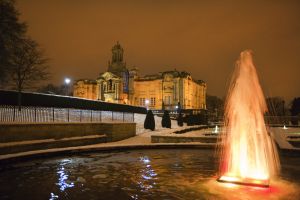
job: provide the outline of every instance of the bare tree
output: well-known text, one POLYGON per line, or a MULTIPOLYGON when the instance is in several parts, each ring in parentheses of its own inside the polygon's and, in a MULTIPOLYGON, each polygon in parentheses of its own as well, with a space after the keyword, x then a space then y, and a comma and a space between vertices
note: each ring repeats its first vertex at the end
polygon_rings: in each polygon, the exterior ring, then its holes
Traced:
POLYGON ((285 102, 283 98, 281 97, 268 97, 267 99, 266 97, 266 102, 268 107, 268 111, 267 115, 274 116, 284 116, 285 114, 285 102))
POLYGON ((13 86, 18 92, 18 99, 19 111, 21 107, 21 93, 24 89, 28 88, 32 88, 40 81, 45 80, 49 78, 48 66, 47 63, 48 59, 45 58, 43 52, 37 43, 33 40, 29 38, 24 38, 17 41, 17 46, 13 49, 13 53, 11 54, 9 62, 11 63, 9 70, 10 77, 10 81, 13 86))
POLYGON ((15 1, 13 0, 0 0, 0 86, 1 88, 5 88, 5 84, 9 75, 8 73, 8 69, 10 68, 9 58, 11 55, 12 51, 15 47, 15 41, 25 36, 26 31, 27 27, 25 23, 19 21, 19 12, 16 10, 15 5, 15 1))

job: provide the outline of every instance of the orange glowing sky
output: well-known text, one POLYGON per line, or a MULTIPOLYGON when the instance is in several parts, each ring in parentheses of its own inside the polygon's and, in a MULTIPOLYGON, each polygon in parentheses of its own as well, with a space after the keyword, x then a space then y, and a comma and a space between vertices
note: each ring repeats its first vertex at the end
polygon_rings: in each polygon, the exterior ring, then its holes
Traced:
POLYGON ((235 61, 239 57, 239 52, 245 49, 252 49, 254 53, 254 58, 266 96, 281 96, 289 100, 296 96, 300 96, 300 1, 295 0, 283 1, 256 0, 248 1, 194 1, 190 0, 180 1, 163 0, 159 1, 141 0, 113 0, 107 1, 91 0, 17 0, 17 7, 21 13, 21 19, 26 21, 29 26, 29 34, 45 48, 47 56, 51 59, 50 64, 53 75, 53 83, 58 84, 62 83, 65 76, 69 76, 73 79, 86 78, 96 78, 99 73, 107 70, 107 63, 111 56, 111 47, 119 40, 125 51, 125 58, 128 67, 137 66, 142 74, 156 73, 160 71, 176 69, 189 71, 194 78, 206 81, 208 85, 208 93, 222 97, 226 91, 235 61))

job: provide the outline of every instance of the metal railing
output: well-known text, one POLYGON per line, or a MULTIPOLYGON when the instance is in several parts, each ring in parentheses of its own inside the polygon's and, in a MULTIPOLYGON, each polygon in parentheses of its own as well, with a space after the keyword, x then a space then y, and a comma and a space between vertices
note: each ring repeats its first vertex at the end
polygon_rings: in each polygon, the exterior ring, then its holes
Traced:
POLYGON ((67 108, 41 107, 22 106, 20 111, 18 106, 4 105, 0 105, 0 123, 36 123, 49 122, 47 123, 54 122, 134 122, 134 113, 126 112, 110 111, 90 110, 67 108))
POLYGON ((299 125, 300 119, 298 116, 265 116, 265 120, 266 124, 273 126, 273 125, 277 126, 275 125, 297 125, 295 126, 299 125))

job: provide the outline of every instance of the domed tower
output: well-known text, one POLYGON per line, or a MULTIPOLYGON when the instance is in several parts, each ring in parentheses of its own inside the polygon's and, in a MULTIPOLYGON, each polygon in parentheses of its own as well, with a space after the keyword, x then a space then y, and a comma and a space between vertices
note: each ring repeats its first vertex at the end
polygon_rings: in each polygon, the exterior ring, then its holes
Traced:
POLYGON ((123 62, 123 55, 124 51, 118 41, 117 44, 114 45, 112 49, 112 58, 111 62, 109 61, 108 67, 108 71, 113 73, 119 76, 125 71, 127 70, 126 68, 126 64, 127 63, 123 62))

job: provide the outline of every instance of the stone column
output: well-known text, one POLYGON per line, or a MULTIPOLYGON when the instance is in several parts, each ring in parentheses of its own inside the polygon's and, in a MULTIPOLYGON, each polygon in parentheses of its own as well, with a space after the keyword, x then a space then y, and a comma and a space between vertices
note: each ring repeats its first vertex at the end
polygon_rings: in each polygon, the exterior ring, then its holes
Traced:
POLYGON ((119 83, 115 83, 115 98, 118 102, 119 98, 119 83))
POLYGON ((98 89, 97 100, 101 100, 102 91, 100 90, 102 90, 102 86, 101 82, 97 82, 98 89))

